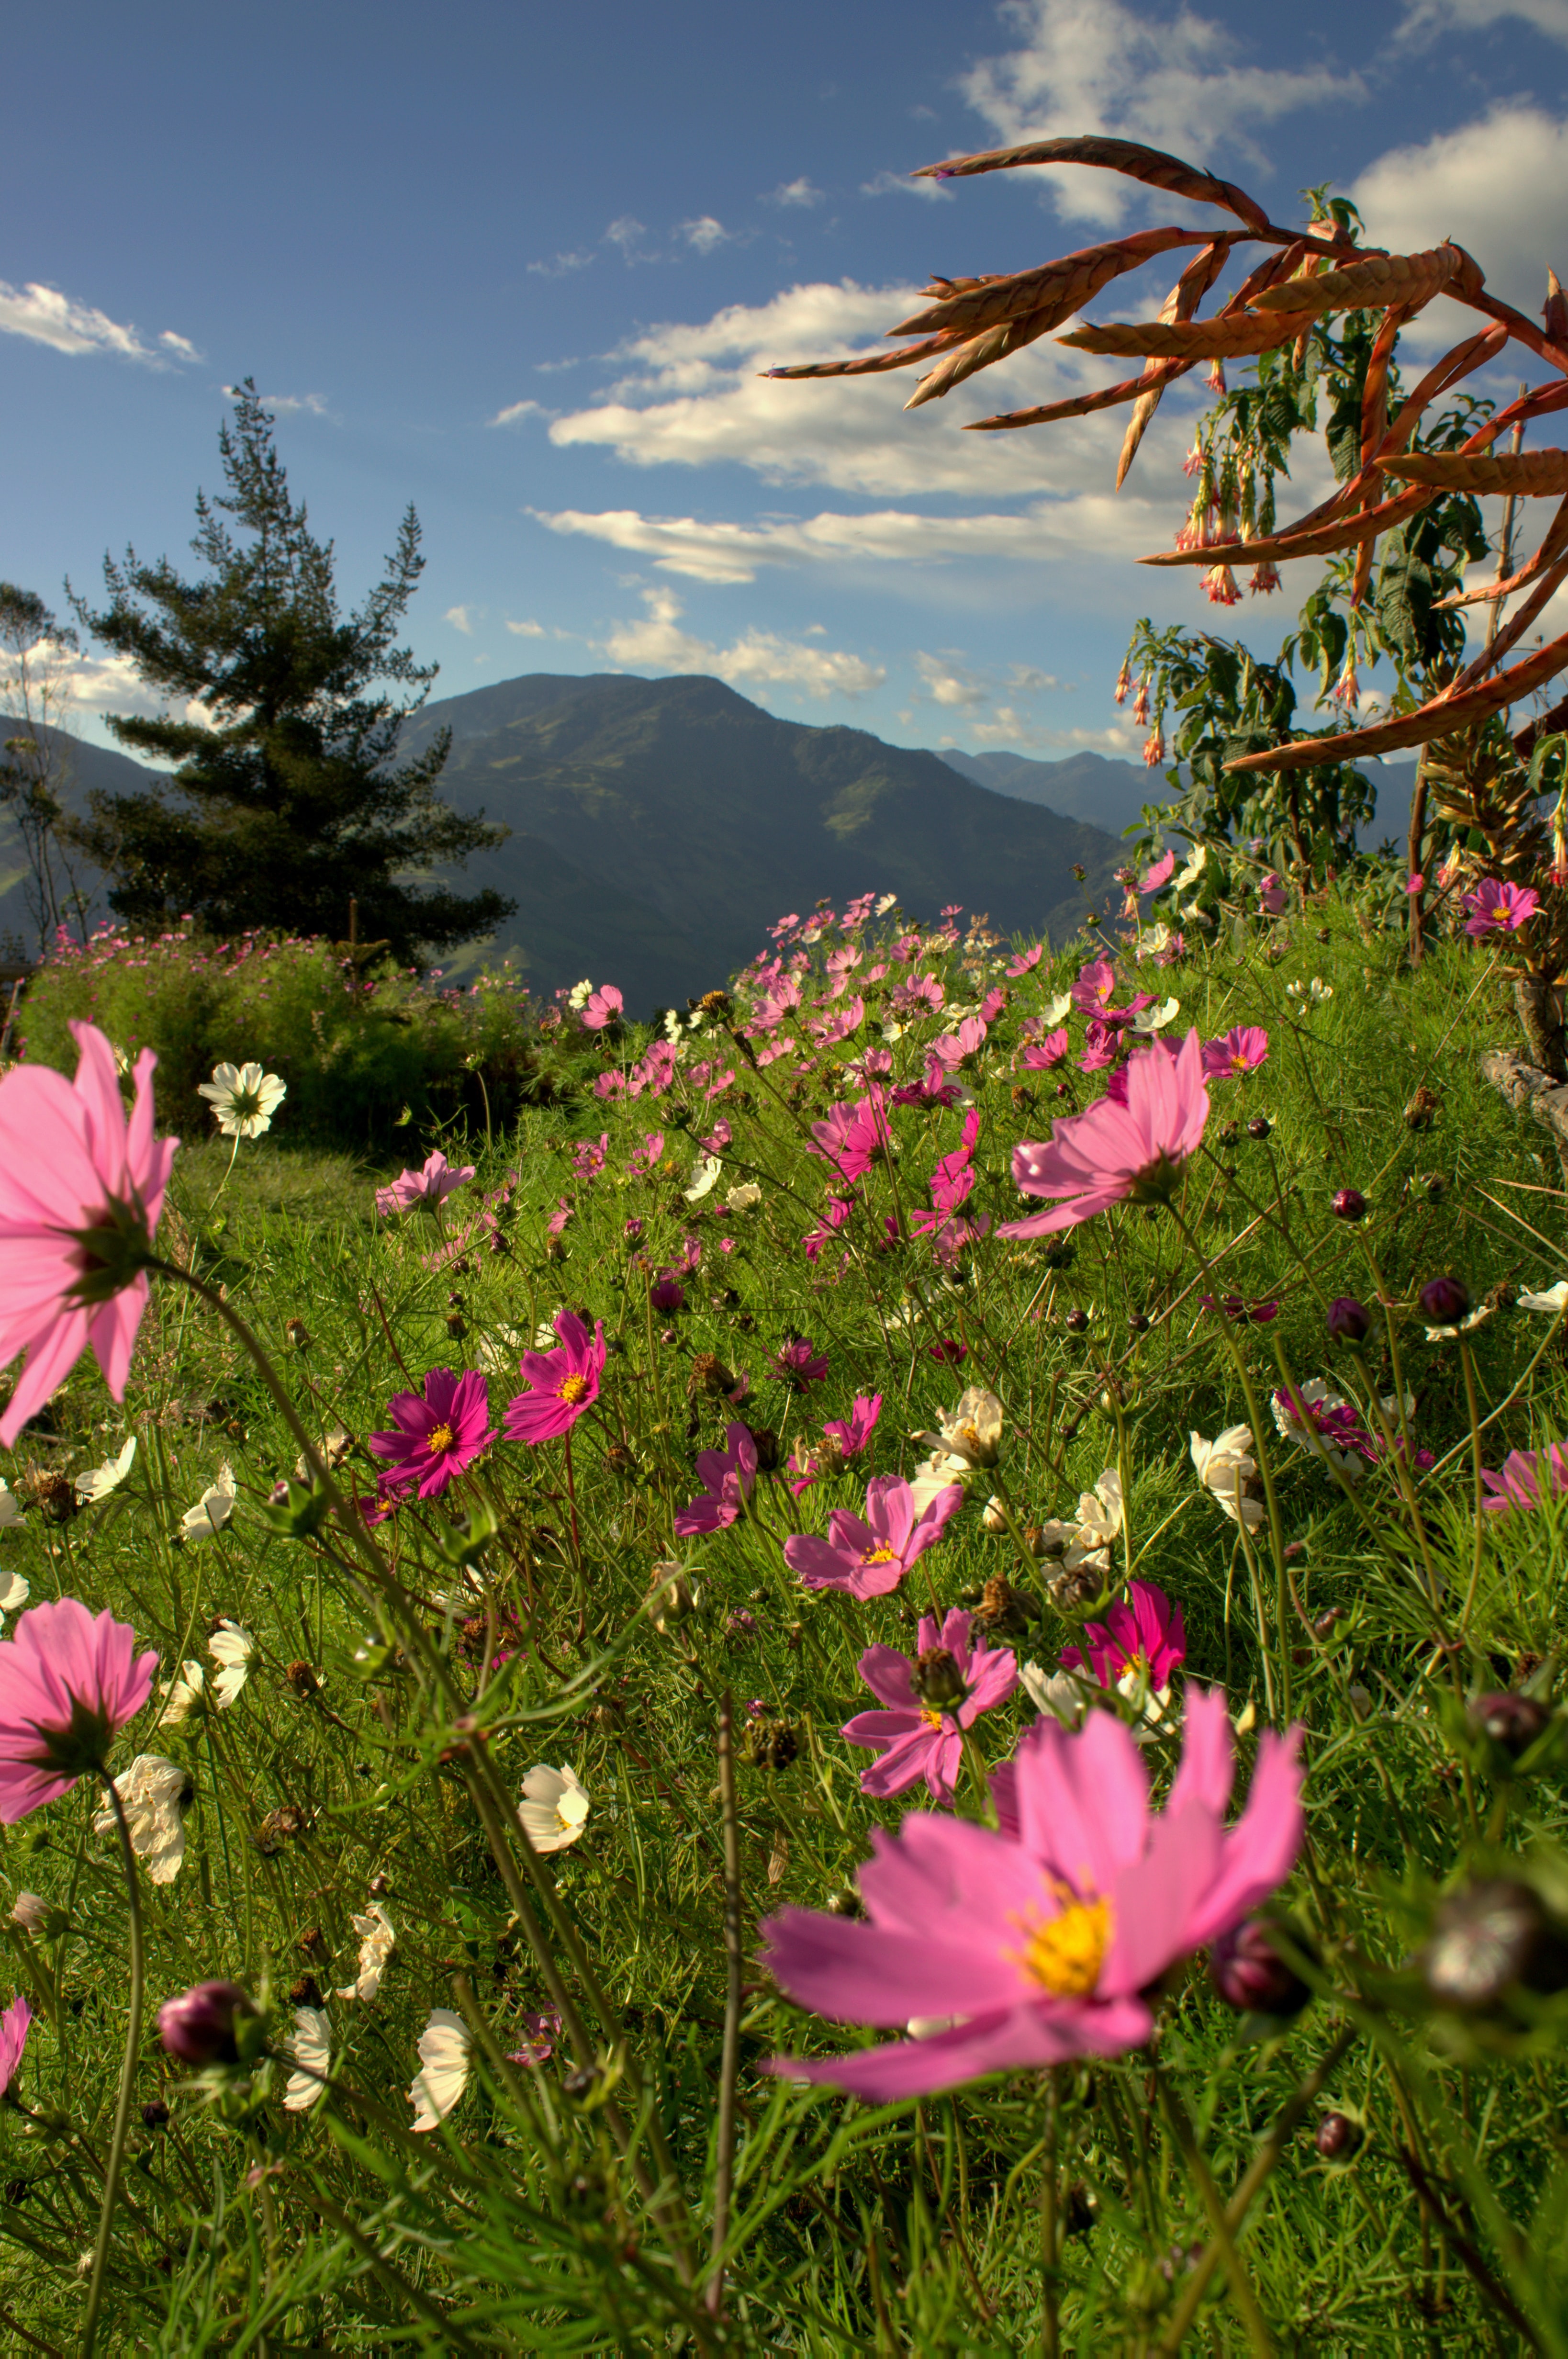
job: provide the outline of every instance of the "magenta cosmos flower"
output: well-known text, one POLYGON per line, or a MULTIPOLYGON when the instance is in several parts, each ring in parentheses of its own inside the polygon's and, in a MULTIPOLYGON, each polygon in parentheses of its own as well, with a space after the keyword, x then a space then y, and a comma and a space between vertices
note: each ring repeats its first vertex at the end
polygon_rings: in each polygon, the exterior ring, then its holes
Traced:
POLYGON ((1541 898, 1533 889, 1488 879, 1484 879, 1474 892, 1464 897, 1462 906, 1468 915, 1465 931, 1474 939, 1494 932, 1515 932, 1524 926, 1538 911, 1541 898))
POLYGON ((1049 1144, 1022 1143, 1013 1150, 1014 1181, 1024 1194, 1064 1199, 1052 1211, 999 1227, 1001 1236, 1026 1237, 1067 1228, 1122 1201, 1147 1203, 1168 1199, 1203 1133, 1210 1103, 1202 1069, 1202 1043, 1194 1028, 1176 1053, 1157 1040, 1129 1063, 1125 1104, 1102 1098, 1082 1114, 1055 1122, 1049 1144))
POLYGON ((899 1476, 873 1477, 867 1487, 865 1520, 844 1509, 834 1509, 830 1516, 830 1536, 796 1535, 785 1541, 785 1560, 809 1588, 837 1588, 861 1600, 891 1593, 920 1555, 942 1538, 947 1523, 963 1503, 963 1488, 955 1484, 943 1489, 918 1514, 911 1486, 899 1476))
POLYGON ((688 1506, 676 1512, 674 1532, 681 1538, 695 1537, 726 1527, 736 1520, 746 1499, 749 1497, 757 1473, 757 1451, 751 1431, 746 1424, 737 1421, 726 1426, 726 1450, 699 1451, 696 1469, 704 1489, 688 1506))
POLYGON ((147 1701, 158 1658, 156 1651, 134 1655, 134 1631, 106 1611, 94 1617, 73 1597, 34 1605, 18 1618, 12 1639, 0 1643, 0 1821, 11 1823, 67 1790, 82 1776, 103 1768, 115 1734, 140 1711, 147 1701))
POLYGON ((434 1369, 427 1375, 423 1395, 406 1393, 393 1397, 387 1407, 395 1430, 370 1434, 367 1446, 378 1456, 391 1462, 377 1481, 382 1491, 397 1494, 415 1492, 419 1498, 436 1497, 495 1437, 494 1430, 485 1430, 489 1404, 485 1378, 477 1373, 434 1369))
POLYGON ((1154 2025, 1145 1994, 1171 1964, 1240 1924, 1289 1875, 1303 1834, 1295 1731, 1262 1734, 1247 1808, 1233 1830, 1224 1825, 1235 1770, 1225 1697, 1217 1690, 1189 1690, 1183 1757, 1163 1812, 1149 1810, 1148 1775, 1131 1735, 1110 1712, 1094 1710, 1076 1734, 1044 1717, 1028 1731, 1017 1754, 1018 1839, 938 1812, 911 1812, 897 1835, 873 1831, 874 1856, 857 1875, 868 1922, 788 1908, 767 1924, 767 1961, 779 1986, 797 2003, 838 2021, 901 2029, 917 2018, 947 2017, 952 2028, 848 2056, 817 2060, 774 2060, 768 2069, 791 2078, 827 2082, 876 2104, 943 2091, 996 2071, 1036 2068, 1081 2055, 1118 2055, 1147 2041, 1154 2025))
POLYGON ((1205 1079, 1239 1077, 1257 1069, 1266 1060, 1269 1050, 1268 1032, 1258 1026, 1236 1026, 1219 1038, 1203 1044, 1203 1068, 1205 1079))
POLYGON ((475 1177, 475 1167, 450 1167, 442 1151, 433 1150, 419 1171, 405 1169, 394 1183, 375 1192, 376 1211, 387 1216, 425 1206, 434 1208, 457 1188, 475 1177))
POLYGON ((865 1176, 875 1161, 887 1156, 890 1146, 887 1117, 879 1094, 877 1091, 855 1103, 840 1102, 832 1106, 826 1118, 812 1124, 811 1152, 822 1157, 837 1169, 844 1180, 851 1183, 865 1176))
POLYGON ((604 985, 594 991, 588 999, 581 1014, 581 1021, 584 1028, 594 1030, 604 1029, 622 1016, 624 1009, 623 994, 615 985, 604 985))
POLYGON ((866 1448, 879 1419, 882 1406, 882 1396, 855 1396, 849 1419, 825 1420, 823 1428, 824 1436, 836 1445, 839 1456, 845 1460, 857 1454, 866 1448))
POLYGON ((1126 1600, 1116 1599, 1107 1610, 1105 1624, 1089 1623, 1083 1628, 1084 1651, 1071 1646, 1059 1658, 1064 1669, 1089 1667, 1101 1688, 1114 1688, 1127 1673, 1147 1677, 1149 1686, 1157 1691, 1165 1688, 1171 1673, 1183 1663, 1186 1653, 1182 1611, 1154 1583, 1134 1579, 1126 1600))
POLYGON ((887 1646, 872 1646, 861 1658, 857 1668, 864 1682, 887 1709, 859 1713, 841 1732, 851 1744, 878 1750, 882 1756, 861 1774, 861 1789, 869 1796, 887 1799, 905 1790, 923 1777, 934 1800, 944 1806, 953 1802, 963 1756, 962 1731, 1014 1691, 1018 1679, 1013 1652, 969 1647, 972 1615, 953 1608, 939 1626, 934 1615, 922 1616, 918 1628, 918 1658, 914 1660, 887 1646))
POLYGON ((507 1438, 535 1444, 564 1435, 598 1396, 606 1357, 603 1323, 597 1321, 592 1337, 583 1321, 563 1309, 552 1321, 561 1347, 550 1352, 531 1351, 521 1355, 520 1370, 531 1389, 509 1402, 504 1414, 503 1430, 507 1438))
POLYGON ((0 1422, 0 1442, 10 1448, 27 1419, 49 1399, 85 1350, 91 1346, 114 1397, 121 1400, 149 1286, 146 1271, 178 1140, 154 1138, 153 1051, 144 1049, 134 1068, 135 1101, 127 1121, 110 1043, 94 1026, 72 1021, 80 1058, 73 1082, 44 1066, 22 1065, 0 1080, 0 1364, 27 1354, 0 1422))
POLYGON ((18 1996, 0 2017, 0 2095, 4 2095, 10 2088, 19 2067, 33 2013, 26 1997, 18 1996))
POLYGON ((1480 1478, 1488 1494, 1482 1503, 1485 1509, 1503 1513, 1518 1508, 1536 1508, 1541 1504, 1542 1491, 1554 1497, 1568 1493, 1568 1446, 1552 1442, 1541 1451, 1511 1451, 1504 1461, 1500 1473, 1483 1467, 1480 1478))
POLYGON ((807 1338, 797 1336, 789 1339, 769 1363, 769 1375, 775 1380, 789 1384, 793 1388, 803 1391, 812 1384, 825 1380, 829 1373, 829 1362, 807 1338))

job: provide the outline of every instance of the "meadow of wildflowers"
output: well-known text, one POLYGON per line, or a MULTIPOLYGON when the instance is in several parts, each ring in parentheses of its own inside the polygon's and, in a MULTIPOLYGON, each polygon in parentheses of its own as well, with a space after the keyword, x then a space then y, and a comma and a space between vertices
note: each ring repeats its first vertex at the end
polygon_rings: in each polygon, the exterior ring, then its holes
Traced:
POLYGON ((1549 1138, 1485 1085, 1477 1060, 1511 1019, 1502 939, 1532 922, 1483 892, 1454 902, 1421 963, 1345 886, 1275 896, 1239 855, 1196 902, 1165 861, 1130 887, 1126 918, 1058 951, 951 910, 922 925, 883 898, 787 917, 747 972, 650 1032, 590 984, 555 1012, 555 1046, 578 1085, 506 1122, 421 1135, 318 1216, 268 1211, 250 1175, 289 1158, 297 1088, 255 1036, 173 1123, 145 1043, 78 1012, 70 1051, 1 1074, 0 1835, 0 2319, 19 2350, 1557 2351, 1568 2345, 1563 2221, 1568 1921, 1560 1661, 1567 1482, 1561 1175, 1549 1138))

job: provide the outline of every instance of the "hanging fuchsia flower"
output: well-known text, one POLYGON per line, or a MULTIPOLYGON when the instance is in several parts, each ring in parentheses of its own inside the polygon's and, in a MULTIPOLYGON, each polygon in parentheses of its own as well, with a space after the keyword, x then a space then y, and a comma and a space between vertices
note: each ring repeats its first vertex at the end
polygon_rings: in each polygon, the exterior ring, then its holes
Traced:
POLYGON ((1115 1688, 1128 1672, 1142 1680, 1155 1691, 1166 1688, 1171 1673, 1184 1662, 1186 1651, 1182 1613, 1155 1583, 1135 1579, 1129 1585, 1127 1599, 1116 1599, 1106 1612, 1105 1624, 1089 1623, 1083 1628, 1084 1649, 1073 1647, 1063 1649, 1060 1660, 1065 1669, 1089 1667, 1101 1688, 1115 1688))
POLYGON ((878 1750, 882 1756, 861 1774, 861 1789, 880 1799, 902 1792, 923 1777, 935 1801, 945 1806, 953 1801, 963 1756, 962 1731, 1014 1691, 1018 1680, 1015 1655, 1008 1649, 970 1648, 971 1614, 953 1608, 939 1626, 934 1615, 923 1616, 919 1623, 916 1660, 881 1644, 869 1647, 857 1665, 863 1681, 887 1709, 859 1713, 841 1732, 851 1744, 878 1750))
POLYGON ((835 2059, 774 2060, 769 2069, 790 2078, 826 2082, 876 2104, 946 2090, 995 2071, 1034 2069, 1082 2055, 1118 2055, 1144 2044, 1154 2029, 1148 1993, 1170 1966, 1239 1925, 1289 1875, 1303 1834, 1297 1732, 1262 1734, 1246 1811, 1232 1830, 1224 1825, 1235 1770, 1225 1697, 1216 1690, 1188 1690, 1184 1756, 1162 1813, 1149 1810, 1148 1775, 1130 1733, 1109 1712, 1094 1710, 1075 1734, 1043 1714, 1020 1741, 1016 1766, 1017 1839, 940 1812, 910 1812, 897 1835, 873 1831, 874 1857, 856 1873, 868 1922, 790 1908, 767 1922, 767 1962, 779 1986, 797 2003, 838 2021, 902 2029, 913 2018, 946 2017, 952 2028, 835 2059))
POLYGON ((1486 1509, 1498 1513, 1540 1506, 1543 1495, 1558 1498, 1568 1492, 1568 1447, 1554 1441, 1540 1451, 1512 1451, 1505 1458, 1500 1473, 1483 1467, 1480 1478, 1488 1494, 1482 1503, 1486 1509))
POLYGON ((1176 1053, 1156 1039, 1127 1067, 1126 1104, 1101 1099, 1083 1113, 1054 1123, 1051 1142, 1019 1144, 1011 1158, 1014 1180, 1023 1193, 1066 1200, 1046 1213, 1000 1226, 998 1235, 1030 1236, 1075 1225, 1118 1202, 1146 1203, 1168 1200, 1202 1138, 1209 1112, 1199 1036, 1194 1028, 1176 1053))
POLYGON ((144 1707, 158 1658, 156 1650, 134 1656, 134 1631, 105 1610, 95 1617, 79 1601, 69 1597, 31 1607, 18 1617, 12 1638, 0 1643, 0 1821, 9 1824, 69 1789, 82 1776, 103 1770, 116 1733, 144 1707))
POLYGON ((419 1171, 406 1169, 390 1186, 376 1190, 375 1201, 376 1211, 387 1217, 422 1206, 434 1209, 455 1189, 474 1178, 476 1167, 452 1168, 441 1149, 434 1149, 419 1171))
POLYGON ((0 1365, 27 1354, 0 1419, 0 1440, 7 1448, 91 1347, 114 1397, 121 1400, 148 1289, 147 1269, 177 1139, 155 1139, 152 1075, 158 1060, 145 1049, 135 1063, 135 1103, 127 1122, 110 1043, 95 1027, 72 1021, 80 1058, 73 1082, 44 1066, 18 1065, 0 1079, 0 1365))
POLYGON ((377 1482, 384 1491, 430 1498, 439 1495, 495 1437, 495 1430, 486 1430, 488 1405, 485 1379, 479 1373, 433 1369, 427 1375, 423 1394, 405 1393, 393 1397, 387 1407, 393 1429, 368 1436, 370 1451, 390 1462, 377 1482))
POLYGON ((29 2001, 19 1995, 0 2017, 0 2097, 10 2089, 19 2067, 32 2017, 29 2001))
POLYGON ((620 1018, 624 1009, 623 994, 615 985, 605 985, 593 992, 582 1011, 581 1021, 585 1029, 601 1030, 620 1018))
POLYGON ((826 1357, 816 1353, 815 1348, 806 1338, 797 1336, 789 1339, 769 1363, 769 1373, 776 1380, 788 1383, 795 1389, 803 1391, 811 1384, 824 1380, 829 1373, 829 1363, 826 1357))
POLYGON ((694 1537, 727 1527, 736 1520, 754 1486, 757 1472, 757 1451, 748 1426, 737 1421, 726 1427, 726 1446, 724 1451, 706 1451, 698 1453, 697 1471, 704 1490, 688 1506, 676 1512, 673 1529, 679 1538, 694 1537))
POLYGON ((559 1310, 552 1324, 561 1343, 553 1352, 530 1351, 521 1355, 520 1371, 531 1389, 509 1402, 504 1414, 502 1430, 506 1438, 535 1445, 565 1434, 598 1396, 606 1357, 603 1323, 596 1322, 592 1337, 585 1323, 571 1310, 559 1310))
POLYGON ((911 1565, 942 1537, 948 1521, 963 1504, 963 1489, 954 1484, 941 1492, 919 1514, 909 1484, 897 1476, 874 1477, 867 1486, 866 1519, 835 1508, 829 1517, 830 1536, 796 1535, 785 1541, 785 1560, 809 1588, 837 1588, 861 1599, 887 1594, 896 1589, 911 1565))
POLYGON ((1491 932, 1518 932, 1535 915, 1540 907, 1540 896, 1534 889, 1484 878, 1475 891, 1463 897, 1462 907, 1468 915, 1465 930, 1471 938, 1480 938, 1491 932))
POLYGON ((1267 1058, 1269 1050, 1268 1034, 1261 1027, 1243 1025, 1232 1027, 1225 1035, 1203 1044, 1203 1068, 1205 1079, 1240 1077, 1257 1069, 1267 1058))

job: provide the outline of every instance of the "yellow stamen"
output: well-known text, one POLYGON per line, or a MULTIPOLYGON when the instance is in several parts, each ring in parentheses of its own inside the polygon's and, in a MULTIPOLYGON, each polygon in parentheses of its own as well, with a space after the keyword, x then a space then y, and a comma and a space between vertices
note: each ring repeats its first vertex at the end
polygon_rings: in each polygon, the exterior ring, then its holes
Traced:
POLYGON ((944 1715, 940 1710, 926 1708, 921 1711, 920 1716, 922 1721, 934 1731, 941 1733, 944 1723, 944 1715))
POLYGON ((428 1447, 432 1454, 439 1454, 452 1450, 455 1446, 456 1437, 453 1430, 450 1425, 442 1423, 432 1430, 428 1437, 428 1447))
POLYGON ((897 1552, 890 1548, 885 1546, 864 1552, 860 1560, 864 1566, 878 1565, 895 1561, 897 1552))
POLYGON ((1044 1921, 1035 1917, 1024 1921, 1025 1943, 1017 1960, 1050 1995, 1060 1998, 1087 1997, 1095 1990, 1111 1937, 1111 1908, 1104 1899, 1080 1900, 1065 1886, 1059 1888, 1062 1905, 1057 1915, 1044 1921))
POLYGON ((574 1405, 583 1400, 589 1391, 589 1379, 583 1375, 574 1373, 567 1375, 562 1381, 559 1388, 559 1397, 570 1405, 574 1405))

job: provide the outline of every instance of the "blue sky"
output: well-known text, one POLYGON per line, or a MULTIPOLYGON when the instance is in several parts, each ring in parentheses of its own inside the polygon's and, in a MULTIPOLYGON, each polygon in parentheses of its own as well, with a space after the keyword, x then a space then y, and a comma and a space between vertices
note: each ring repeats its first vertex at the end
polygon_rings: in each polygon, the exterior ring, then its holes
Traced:
MULTIPOLYGON (((1461 238, 1504 295, 1537 313, 1549 262, 1568 276, 1568 0, 1323 0, 1303 7, 1057 0, 961 7, 949 0, 795 0, 789 9, 607 0, 590 5, 277 0, 264 14, 157 0, 136 9, 62 0, 11 20, 0 239, 0 359, 10 458, 4 572, 58 602, 63 575, 91 591, 105 549, 183 556, 197 485, 215 486, 224 386, 249 373, 276 405, 292 484, 337 549, 345 592, 365 589, 412 498, 430 560, 409 634, 447 695, 527 670, 711 670, 784 716, 869 727, 898 742, 1060 754, 1134 749, 1108 690, 1134 615, 1213 620, 1191 576, 1140 574, 1130 560, 1174 537, 1192 400, 1169 397, 1120 498, 1111 487, 1125 414, 999 438, 961 434, 963 419, 1105 381, 1117 368, 1046 343, 906 417, 912 375, 822 387, 764 383, 759 367, 872 345, 930 273, 1011 270, 1150 220, 1194 216, 1106 175, 1015 173, 940 192, 904 177, 916 164, 1020 137, 1096 128, 1168 147, 1243 180, 1290 222, 1302 184, 1329 179, 1361 197, 1374 239, 1396 247, 1461 238)), ((90 661, 78 679, 79 724, 136 703, 135 684, 90 661)), ((1168 264, 1091 306, 1097 318, 1150 316, 1165 292, 1168 264)), ((1261 647, 1286 629, 1309 575, 1294 567, 1284 596, 1236 614, 1261 647)))

